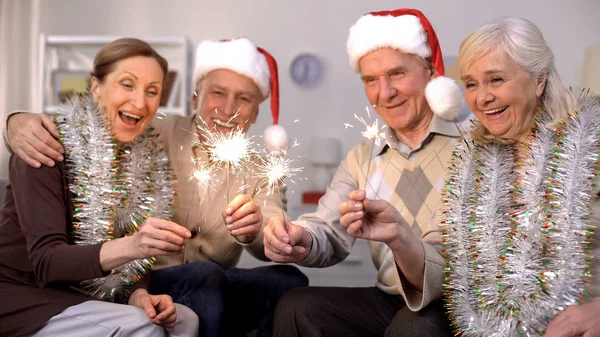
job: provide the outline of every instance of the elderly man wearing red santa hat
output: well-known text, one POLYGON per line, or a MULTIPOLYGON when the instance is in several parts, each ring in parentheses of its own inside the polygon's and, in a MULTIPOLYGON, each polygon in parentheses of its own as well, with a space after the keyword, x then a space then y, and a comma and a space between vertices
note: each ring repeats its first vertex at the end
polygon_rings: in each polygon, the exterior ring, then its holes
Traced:
POLYGON ((368 239, 373 261, 377 270, 377 286, 365 288, 308 287, 291 290, 279 302, 275 317, 275 336, 302 336, 443 336, 451 333, 441 302, 444 259, 441 254, 441 244, 434 215, 441 202, 440 196, 446 165, 460 135, 459 124, 466 116, 459 117, 463 104, 461 91, 454 81, 444 76, 444 67, 440 47, 432 26, 420 11, 411 8, 391 11, 369 13, 363 16, 350 28, 347 49, 352 69, 360 75, 367 98, 381 119, 387 124, 385 141, 379 143, 369 140, 354 147, 340 165, 315 213, 303 215, 298 220, 286 223, 279 217, 272 217, 264 231, 266 255, 274 261, 313 267, 327 267, 343 261, 349 254, 356 239, 368 239))
MULTIPOLYGON (((265 130, 264 139, 268 148, 273 151, 285 149, 287 142, 285 131, 277 125, 279 114, 279 99, 276 61, 268 52, 256 46, 247 38, 218 41, 205 40, 198 46, 193 77, 195 88, 192 98, 194 113, 186 117, 171 114, 151 124, 159 130, 165 141, 167 151, 178 179, 174 186, 177 191, 173 221, 189 229, 194 236, 187 241, 183 254, 159 257, 151 274, 150 292, 170 294, 174 301, 190 307, 200 317, 200 336, 237 336, 258 328, 256 336, 271 336, 275 306, 279 298, 289 289, 308 285, 308 279, 296 267, 280 265, 246 269, 235 268, 244 248, 257 259, 267 260, 264 253, 262 230, 271 216, 282 214, 281 203, 285 204, 285 188, 277 188, 275 193, 268 193, 267 182, 255 177, 235 177, 227 170, 213 172, 213 181, 227 181, 226 175, 232 175, 229 184, 198 184, 187 179, 194 171, 196 162, 209 162, 207 151, 203 147, 206 129, 226 133, 236 130, 246 131, 257 119, 260 103, 270 97, 273 125, 265 130), (197 116, 204 121, 204 128, 197 128, 197 116), (225 195, 236 196, 227 201, 225 195)), ((51 135, 58 138, 55 127, 47 115, 21 113, 11 116, 8 132, 10 143, 17 154, 32 165, 35 159, 45 163, 44 155, 59 161, 61 146, 51 135), (41 149, 43 153, 30 152, 26 149, 41 149), (41 145, 43 139, 48 145, 41 145)), ((260 158, 255 157, 249 165, 257 165, 260 158)))

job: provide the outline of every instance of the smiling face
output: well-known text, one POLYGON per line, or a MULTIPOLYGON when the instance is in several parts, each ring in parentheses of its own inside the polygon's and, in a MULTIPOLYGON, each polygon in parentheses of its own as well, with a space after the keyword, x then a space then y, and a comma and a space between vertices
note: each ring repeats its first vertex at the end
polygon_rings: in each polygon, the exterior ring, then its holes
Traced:
POLYGON ((365 92, 370 103, 375 106, 375 110, 388 126, 394 129, 398 134, 427 125, 432 117, 432 113, 427 103, 424 92, 426 86, 430 79, 436 76, 435 71, 427 67, 424 62, 414 55, 405 53, 391 48, 383 48, 371 52, 364 56, 359 62, 365 92))
POLYGON ((207 74, 197 85, 197 90, 198 96, 193 96, 193 105, 195 109, 196 116, 202 118, 207 124, 208 129, 226 133, 240 129, 244 132, 248 130, 250 126, 256 122, 258 115, 258 108, 262 98, 260 91, 254 82, 249 78, 227 69, 217 69, 207 74))
POLYGON ((525 71, 520 67, 505 53, 497 50, 493 50, 477 60, 467 69, 461 69, 461 78, 465 87, 465 98, 470 109, 493 136, 509 140, 523 140, 528 134, 545 86, 546 77, 542 76, 538 78, 525 71))
POLYGON ((116 62, 112 71, 106 75, 102 81, 92 76, 91 90, 94 100, 98 105, 103 114, 107 117, 113 135, 118 142, 131 142, 143 132, 155 116, 160 103, 160 97, 162 88, 163 72, 159 64, 154 58, 142 56, 134 56, 116 62))

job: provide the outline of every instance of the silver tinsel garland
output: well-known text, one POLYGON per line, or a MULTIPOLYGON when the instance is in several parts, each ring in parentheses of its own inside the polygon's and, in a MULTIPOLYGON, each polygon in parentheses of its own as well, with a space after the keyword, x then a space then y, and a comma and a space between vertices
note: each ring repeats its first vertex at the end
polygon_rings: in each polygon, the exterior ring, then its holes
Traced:
POLYGON ((456 331, 464 336, 541 336, 550 320, 568 305, 576 305, 585 293, 585 285, 590 275, 590 237, 595 227, 591 220, 592 187, 597 178, 600 149, 600 108, 597 104, 582 96, 582 108, 572 114, 555 130, 547 129, 548 117, 543 112, 537 119, 527 144, 509 144, 497 142, 475 143, 467 137, 454 154, 443 194, 442 235, 446 260, 444 290, 451 321, 456 331))
MULTIPOLYGON (((174 194, 172 187, 174 175, 160 139, 150 126, 131 143, 118 145, 113 138, 105 120, 90 96, 73 97, 58 110, 57 123, 65 151, 69 187, 73 194, 73 224, 72 237, 74 244, 87 245, 101 243, 121 237, 134 234, 148 217, 171 219, 174 194)), ((92 298, 113 301, 123 301, 129 296, 129 287, 144 277, 154 263, 154 258, 146 258, 132 261, 112 270, 109 276, 81 282, 81 289, 92 298)))

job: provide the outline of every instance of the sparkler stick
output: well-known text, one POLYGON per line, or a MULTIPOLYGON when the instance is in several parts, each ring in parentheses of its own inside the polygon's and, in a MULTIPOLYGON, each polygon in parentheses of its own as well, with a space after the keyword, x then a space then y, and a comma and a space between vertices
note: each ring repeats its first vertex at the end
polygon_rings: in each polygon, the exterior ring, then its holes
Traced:
MULTIPOLYGON (((386 140, 384 130, 388 125, 384 125, 380 128, 378 119, 376 119, 370 124, 362 117, 360 117, 355 114, 354 116, 366 129, 360 133, 365 138, 372 141, 371 146, 367 170, 365 174, 366 184, 370 186, 373 191, 375 192, 369 181, 369 172, 375 144, 376 145, 379 146, 382 140, 384 141, 386 140)), ((368 105, 365 109, 370 122, 371 119, 371 114, 368 105)), ((353 125, 346 123, 344 123, 345 128, 353 127, 353 125)))
MULTIPOLYGON (((293 160, 286 157, 286 152, 285 151, 281 153, 272 153, 268 154, 265 160, 259 165, 256 173, 256 177, 267 180, 267 195, 273 194, 280 189, 281 186, 285 186, 285 178, 291 178, 303 169, 303 167, 292 167, 293 160)), ((288 230, 284 211, 283 198, 279 198, 285 230, 288 230)))
MULTIPOLYGON (((189 203, 185 220, 184 227, 187 228, 187 224, 189 216, 193 202, 198 186, 202 186, 208 186, 210 182, 213 177, 213 172, 211 167, 207 165, 202 164, 200 165, 198 164, 199 160, 195 159, 191 159, 195 164, 195 168, 192 174, 189 178, 188 182, 194 180, 197 182, 197 186, 194 186, 192 196, 189 203)), ((200 229, 198 225, 197 227, 193 228, 197 230, 196 235, 200 234, 200 229)))
POLYGON ((230 201, 229 187, 230 173, 230 164, 227 164, 226 167, 226 204, 228 205, 230 201))

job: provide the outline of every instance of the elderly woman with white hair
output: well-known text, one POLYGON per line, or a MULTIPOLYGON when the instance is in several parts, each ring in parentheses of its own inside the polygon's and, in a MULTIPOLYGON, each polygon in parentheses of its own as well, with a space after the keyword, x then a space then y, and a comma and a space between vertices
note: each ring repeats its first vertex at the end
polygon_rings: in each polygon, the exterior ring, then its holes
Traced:
POLYGON ((600 313, 600 283, 597 275, 599 250, 591 246, 597 236, 594 230, 598 220, 592 216, 598 197, 596 183, 600 150, 600 108, 598 103, 585 92, 573 94, 562 82, 555 68, 553 54, 539 29, 532 22, 517 18, 504 18, 481 26, 464 40, 460 48, 461 79, 465 85, 465 101, 478 119, 470 133, 456 151, 447 177, 441 213, 446 262, 445 292, 450 318, 455 329, 465 336, 600 336, 600 325, 593 323, 600 313))

